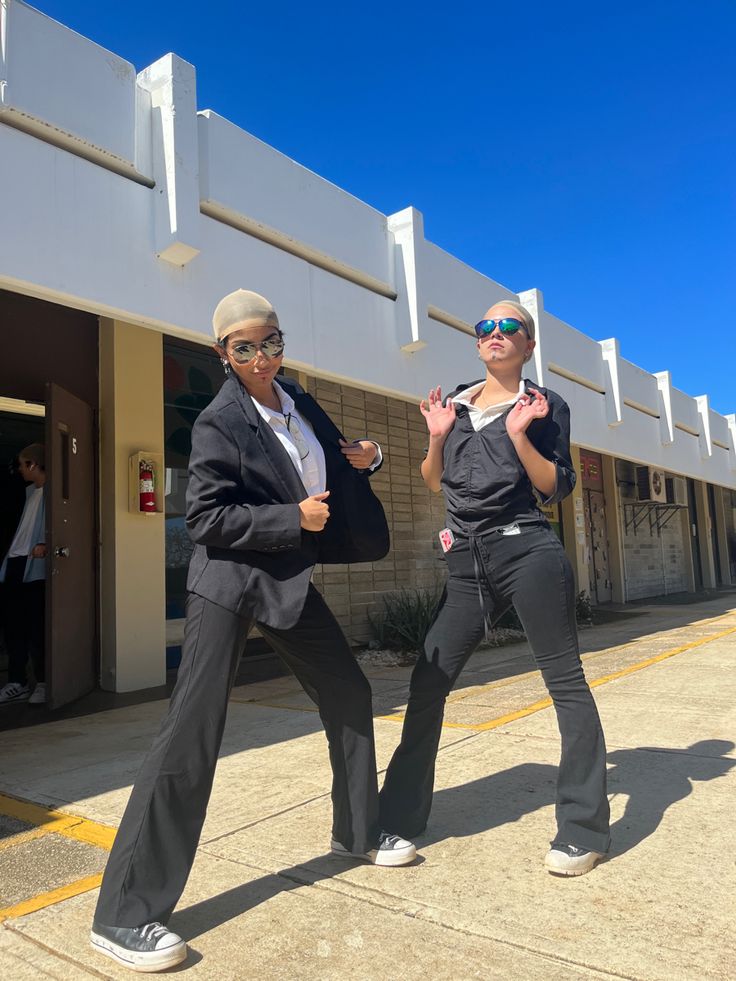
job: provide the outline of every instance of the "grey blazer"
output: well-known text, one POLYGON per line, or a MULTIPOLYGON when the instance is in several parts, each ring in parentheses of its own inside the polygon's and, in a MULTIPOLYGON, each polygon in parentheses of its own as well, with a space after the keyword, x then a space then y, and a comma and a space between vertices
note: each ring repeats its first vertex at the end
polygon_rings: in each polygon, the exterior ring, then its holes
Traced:
MULTIPOLYGON (((294 626, 303 608, 313 566, 321 560, 321 534, 301 529, 299 504, 308 494, 293 464, 269 424, 262 418, 242 384, 231 374, 209 406, 198 416, 193 429, 187 495, 186 526, 195 546, 189 569, 187 589, 229 610, 279 629, 294 626)), ((298 410, 311 424, 325 452, 328 489, 350 468, 339 448, 340 433, 318 404, 292 379, 279 376, 278 382, 294 399, 298 410)), ((330 499, 330 541, 341 540, 341 514, 330 499)), ((352 561, 351 555, 334 555, 324 561, 352 561)), ((355 472, 355 479, 367 482, 367 478, 355 472)))

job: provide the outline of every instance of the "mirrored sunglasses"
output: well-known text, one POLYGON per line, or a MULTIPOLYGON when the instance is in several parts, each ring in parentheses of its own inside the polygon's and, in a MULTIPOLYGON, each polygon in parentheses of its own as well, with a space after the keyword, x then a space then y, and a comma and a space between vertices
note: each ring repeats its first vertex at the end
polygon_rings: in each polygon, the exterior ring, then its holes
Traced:
POLYGON ((237 364, 246 364, 254 358, 259 350, 267 358, 275 358, 282 354, 285 346, 283 338, 278 334, 274 334, 258 342, 247 342, 241 341, 233 343, 229 348, 229 352, 237 364))
POLYGON ((488 319, 482 320, 475 325, 474 329, 477 337, 482 338, 486 337, 492 333, 497 326, 503 335, 512 336, 522 329, 527 333, 526 329, 521 321, 514 318, 503 318, 499 320, 488 319))

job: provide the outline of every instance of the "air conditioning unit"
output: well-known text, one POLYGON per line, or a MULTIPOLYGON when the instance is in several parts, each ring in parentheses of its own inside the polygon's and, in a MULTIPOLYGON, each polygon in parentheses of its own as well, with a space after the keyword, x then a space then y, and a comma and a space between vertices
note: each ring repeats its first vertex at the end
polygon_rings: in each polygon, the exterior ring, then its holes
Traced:
POLYGON ((653 467, 643 466, 636 466, 636 481, 639 501, 666 503, 667 499, 666 490, 665 473, 661 470, 653 467))
POLYGON ((688 503, 686 479, 682 477, 672 477, 672 491, 671 496, 668 496, 668 503, 672 503, 680 505, 687 505, 688 503))

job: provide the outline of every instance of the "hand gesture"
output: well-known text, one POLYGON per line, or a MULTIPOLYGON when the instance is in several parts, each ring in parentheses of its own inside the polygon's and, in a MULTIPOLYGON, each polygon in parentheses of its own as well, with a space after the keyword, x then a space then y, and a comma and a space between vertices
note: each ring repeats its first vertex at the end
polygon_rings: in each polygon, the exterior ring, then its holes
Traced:
POLYGON ((316 532, 322 531, 329 517, 329 508, 325 501, 331 492, 326 491, 321 493, 311 496, 299 503, 301 515, 300 525, 304 530, 316 532))
POLYGON ((427 425, 430 437, 443 438, 447 437, 455 422, 456 414, 454 403, 450 400, 443 407, 441 388, 437 388, 429 391, 428 402, 421 401, 419 407, 427 425))
POLYGON ((525 433, 532 420, 545 418, 549 412, 549 405, 547 399, 537 390, 530 387, 528 391, 512 408, 506 416, 506 429, 509 436, 513 439, 518 436, 525 433), (532 401, 531 395, 536 396, 532 401))
POLYGON ((355 441, 349 442, 343 439, 340 440, 341 451, 348 461, 355 469, 362 470, 369 468, 374 461, 378 451, 375 443, 369 440, 355 441))

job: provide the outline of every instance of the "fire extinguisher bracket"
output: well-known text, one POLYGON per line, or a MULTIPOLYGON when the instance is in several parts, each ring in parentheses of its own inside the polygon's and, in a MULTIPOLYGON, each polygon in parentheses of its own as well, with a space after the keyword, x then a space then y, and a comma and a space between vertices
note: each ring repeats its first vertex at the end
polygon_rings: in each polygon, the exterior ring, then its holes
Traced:
POLYGON ((164 479, 165 475, 163 454, 155 451, 140 450, 129 457, 129 509, 131 513, 146 515, 164 513, 164 479))

